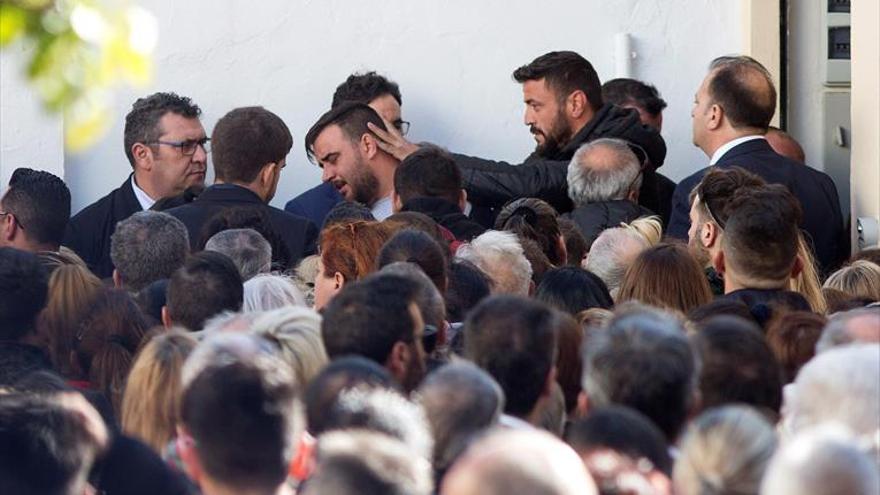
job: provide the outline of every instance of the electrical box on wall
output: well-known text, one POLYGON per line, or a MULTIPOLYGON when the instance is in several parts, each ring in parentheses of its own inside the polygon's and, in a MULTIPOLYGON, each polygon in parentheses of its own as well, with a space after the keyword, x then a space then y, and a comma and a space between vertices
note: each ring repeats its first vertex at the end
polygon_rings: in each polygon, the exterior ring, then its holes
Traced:
POLYGON ((827 0, 827 8, 822 17, 823 21, 822 32, 822 44, 824 49, 819 52, 823 54, 825 80, 825 84, 829 86, 849 86, 851 82, 851 58, 850 31, 851 27, 850 12, 851 0, 827 0))

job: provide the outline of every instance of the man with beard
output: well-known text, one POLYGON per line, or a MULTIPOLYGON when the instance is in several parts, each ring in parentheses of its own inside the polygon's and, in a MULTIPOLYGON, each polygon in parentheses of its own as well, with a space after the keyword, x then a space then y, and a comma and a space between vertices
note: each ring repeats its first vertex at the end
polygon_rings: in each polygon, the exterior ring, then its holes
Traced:
MULTIPOLYGON (((536 140, 536 149, 521 166, 458 154, 453 155, 462 172, 468 196, 474 204, 499 206, 514 198, 537 197, 546 200, 562 212, 571 210, 566 181, 567 167, 575 151, 584 143, 603 137, 624 139, 632 146, 642 162, 646 179, 639 194, 640 204, 657 203, 656 193, 646 189, 644 184, 654 183, 655 170, 663 164, 666 152, 665 142, 656 130, 641 123, 638 112, 603 103, 599 78, 589 61, 572 51, 549 52, 515 70, 512 77, 522 85, 525 106, 524 122, 536 140)), ((393 131, 383 131, 370 127, 380 139, 379 145, 400 160, 419 148, 393 131)))
POLYGON ((394 173, 400 160, 379 148, 378 140, 367 126, 371 124, 381 131, 388 129, 377 112, 367 104, 351 102, 335 107, 320 117, 307 133, 305 143, 307 155, 323 169, 322 180, 333 185, 346 200, 360 202, 370 207, 374 217, 380 222, 392 214, 392 198, 394 173))

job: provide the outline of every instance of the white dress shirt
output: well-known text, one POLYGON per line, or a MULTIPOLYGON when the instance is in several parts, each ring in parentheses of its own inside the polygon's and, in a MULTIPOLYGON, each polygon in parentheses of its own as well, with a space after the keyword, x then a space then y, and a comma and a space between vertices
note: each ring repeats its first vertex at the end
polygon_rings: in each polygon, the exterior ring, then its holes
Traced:
POLYGON ((138 187, 132 173, 131 180, 131 184, 136 198, 144 211, 149 210, 157 201, 153 199, 144 191, 138 187))
POLYGON ((726 143, 717 149, 713 154, 708 165, 713 166, 722 158, 722 156, 734 147, 742 143, 758 139, 767 139, 762 135, 751 135, 737 138, 726 143))
POLYGON ((370 210, 377 221, 382 221, 384 220, 393 214, 392 205, 392 201, 391 196, 387 196, 376 201, 370 210))

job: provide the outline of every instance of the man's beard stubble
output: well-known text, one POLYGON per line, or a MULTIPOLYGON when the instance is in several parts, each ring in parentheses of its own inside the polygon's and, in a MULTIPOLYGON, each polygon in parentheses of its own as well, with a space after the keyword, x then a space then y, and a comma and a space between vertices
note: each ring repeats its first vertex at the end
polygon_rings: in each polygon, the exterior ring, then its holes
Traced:
POLYGON ((542 158, 555 158, 562 148, 566 146, 572 137, 572 130, 562 112, 558 112, 548 132, 543 131, 534 126, 530 126, 530 133, 535 134, 539 133, 545 137, 543 144, 537 144, 535 148, 535 153, 542 158))

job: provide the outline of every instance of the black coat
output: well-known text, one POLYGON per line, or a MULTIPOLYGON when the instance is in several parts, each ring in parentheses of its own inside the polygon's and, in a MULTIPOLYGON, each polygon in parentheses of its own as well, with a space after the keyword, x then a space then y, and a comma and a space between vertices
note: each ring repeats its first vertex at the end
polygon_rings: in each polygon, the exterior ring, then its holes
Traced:
MULTIPOLYGON (((827 174, 776 153, 764 139, 755 139, 740 144, 727 151, 714 166, 721 168, 738 166, 759 176, 769 183, 785 185, 799 200, 803 211, 803 220, 801 225, 813 247, 816 258, 824 273, 829 273, 848 258, 850 242, 844 225, 836 186, 827 174)), ((690 225, 689 213, 690 209, 689 194, 710 167, 706 167, 681 181, 674 192, 672 217, 666 234, 672 237, 687 239, 690 225)))
POLYGON ((122 185, 94 203, 88 206, 71 218, 64 237, 63 245, 71 249, 84 260, 90 269, 100 278, 106 278, 111 276, 114 268, 110 255, 110 239, 115 230, 117 223, 142 210, 131 185, 131 175, 122 185))
POLYGON ((442 198, 418 197, 407 201, 400 211, 410 211, 422 213, 427 215, 440 225, 452 232, 456 239, 462 241, 469 241, 486 231, 485 227, 465 215, 458 206, 442 198))
POLYGON ((262 209, 267 213, 272 226, 288 248, 292 267, 302 258, 315 253, 318 231, 314 224, 306 219, 283 211, 265 204, 257 194, 241 186, 230 184, 216 184, 207 188, 191 203, 165 211, 181 220, 188 230, 191 246, 195 249, 202 235, 202 228, 214 215, 228 208, 241 207, 254 207, 262 209))
MULTIPOLYGON (((487 206, 500 206, 513 199, 524 197, 536 197, 546 201, 562 212, 571 211, 572 205, 567 193, 567 173, 568 165, 574 153, 581 145, 599 138, 618 138, 628 141, 644 150, 648 160, 648 165, 640 194, 640 203, 658 205, 669 203, 671 198, 656 197, 668 188, 657 187, 656 169, 663 165, 666 153, 666 145, 659 133, 651 127, 641 124, 637 111, 606 104, 595 115, 568 143, 552 156, 540 156, 533 152, 520 166, 458 154, 453 155, 461 170, 469 199, 475 204, 487 206)), ((670 180, 664 177, 663 182, 670 180)))
POLYGON ((630 222, 640 217, 654 215, 651 211, 628 200, 613 200, 615 201, 589 203, 574 209, 571 213, 562 215, 574 220, 587 242, 588 251, 592 244, 601 232, 607 228, 618 227, 623 222, 630 222))

